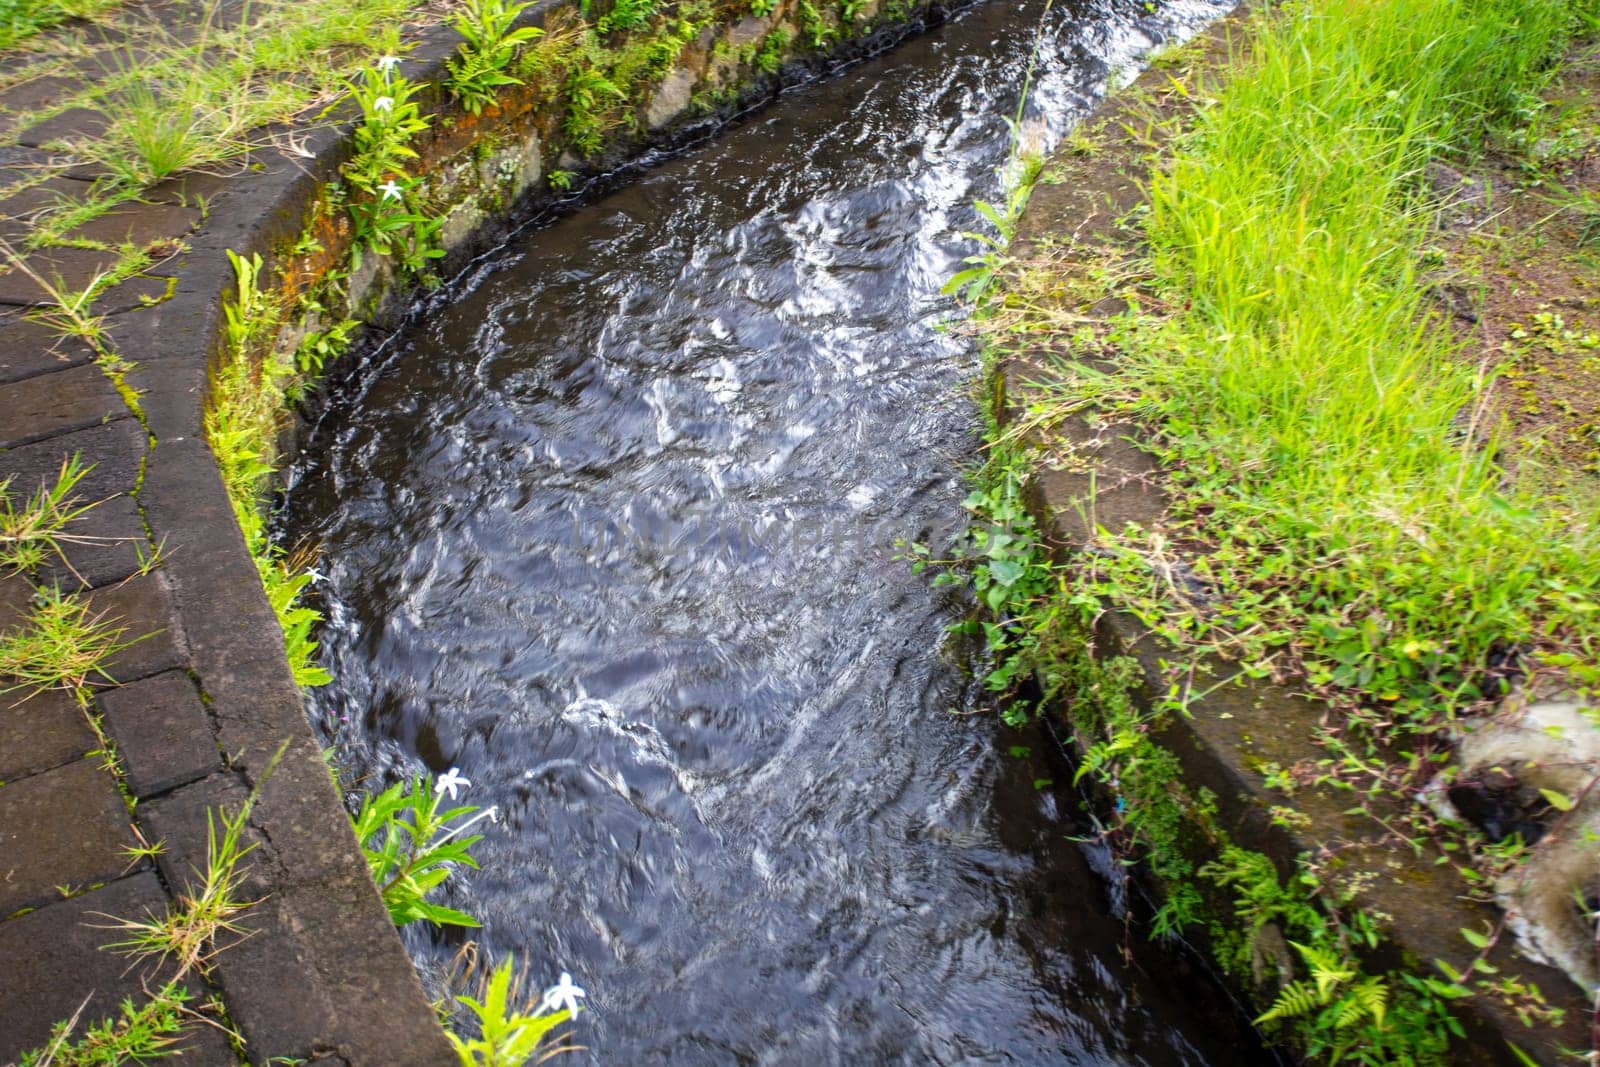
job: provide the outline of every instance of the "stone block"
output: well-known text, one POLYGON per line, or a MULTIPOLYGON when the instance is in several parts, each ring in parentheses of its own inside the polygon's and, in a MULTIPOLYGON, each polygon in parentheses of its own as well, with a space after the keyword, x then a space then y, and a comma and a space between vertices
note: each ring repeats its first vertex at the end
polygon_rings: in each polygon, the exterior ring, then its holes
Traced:
POLYGON ((83 107, 73 107, 31 126, 16 137, 18 143, 28 147, 39 147, 57 142, 70 143, 75 140, 85 140, 94 138, 105 132, 109 125, 109 120, 103 112, 83 107))
POLYGON ((17 702, 21 694, 0 694, 0 782, 15 784, 18 779, 76 761, 99 745, 75 697, 63 690, 50 690, 17 702))
MULTIPOLYGON (((249 791, 237 775, 223 772, 182 787, 137 807, 140 826, 147 839, 162 842, 163 848, 156 860, 168 885, 181 892, 193 887, 207 865, 211 825, 221 835, 223 819, 237 814, 249 799, 249 791)), ((241 889, 247 897, 261 897, 272 891, 274 881, 272 855, 263 838, 253 828, 245 828, 243 844, 253 850, 240 861, 241 889)))
MULTIPOLYGON (((124 628, 123 640, 134 642, 111 657, 104 665, 104 673, 120 685, 170 669, 188 667, 182 632, 163 573, 158 570, 116 585, 94 590, 88 597, 91 613, 104 613, 105 621, 124 628)), ((99 684, 110 684, 99 678, 99 684)))
POLYGON ((110 249, 66 248, 51 247, 28 253, 24 260, 31 274, 7 263, 0 272, 0 304, 16 306, 49 306, 57 302, 42 282, 65 294, 79 293, 85 290, 101 276, 112 271, 120 261, 120 253, 110 249))
POLYGON ((148 204, 140 202, 119 206, 65 233, 65 238, 97 241, 115 245, 127 243, 143 248, 155 242, 182 238, 200 221, 199 207, 176 204, 148 204))
POLYGON ((58 902, 0 925, 0 1020, 0 1062, 11 1063, 16 1055, 47 1042, 54 1024, 69 1017, 83 1004, 83 1019, 96 1021, 116 1013, 120 999, 140 993, 141 969, 129 969, 129 960, 101 947, 117 939, 117 934, 104 928, 111 920, 105 916, 136 917, 166 908, 167 898, 154 872, 146 871, 111 883, 71 900, 58 902))
POLYGON ((91 362, 94 358, 94 352, 80 340, 64 336, 52 328, 24 318, 21 309, 0 309, 0 383, 7 383, 91 362))
POLYGON ((0 916, 9 915, 22 908, 44 906, 62 898, 58 886, 79 890, 117 878, 129 868, 129 860, 122 850, 137 844, 114 774, 102 768, 98 757, 80 760, 0 787, 0 916))
POLYGON ((131 416, 120 395, 96 366, 86 365, 45 374, 0 386, 0 449, 6 449, 59 434, 102 424, 131 416))
POLYGON ((149 550, 142 518, 131 495, 138 479, 140 462, 145 453, 146 437, 135 420, 125 419, 14 448, 0 455, 0 478, 10 477, 13 498, 26 498, 55 483, 65 463, 75 455, 86 469, 71 497, 69 506, 94 505, 67 527, 66 533, 86 540, 63 543, 65 561, 52 552, 38 579, 44 584, 54 582, 64 588, 106 585, 126 578, 139 567, 141 550, 149 550))
POLYGON ((96 697, 123 763, 128 787, 137 798, 150 797, 224 769, 208 716, 193 682, 183 672, 171 671, 102 692, 96 697))

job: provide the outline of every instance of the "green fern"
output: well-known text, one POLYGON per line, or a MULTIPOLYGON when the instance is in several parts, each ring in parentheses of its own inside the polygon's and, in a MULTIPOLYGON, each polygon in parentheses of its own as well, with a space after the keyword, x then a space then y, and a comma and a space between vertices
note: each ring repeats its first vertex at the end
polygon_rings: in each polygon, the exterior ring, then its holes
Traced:
POLYGON ((1325 1005, 1314 984, 1303 980, 1293 982, 1281 989, 1271 1009, 1257 1018, 1254 1022, 1259 1025, 1274 1021, 1297 1019, 1311 1016, 1325 1005))

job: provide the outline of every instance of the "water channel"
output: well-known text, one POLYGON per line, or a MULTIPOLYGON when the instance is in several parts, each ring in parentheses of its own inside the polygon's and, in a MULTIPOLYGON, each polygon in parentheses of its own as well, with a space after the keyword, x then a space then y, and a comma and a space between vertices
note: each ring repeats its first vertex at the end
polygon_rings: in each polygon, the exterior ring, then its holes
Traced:
MULTIPOLYGON (((1125 930, 1123 893, 1072 792, 1037 781, 1059 773, 1036 736, 1010 733, 985 708, 944 635, 963 606, 894 559, 896 538, 937 536, 962 523, 963 468, 975 456, 977 355, 941 285, 973 249, 974 198, 994 198, 1036 27, 1045 26, 1024 135, 1047 147, 1150 48, 1221 14, 1224 2, 987 3, 834 78, 795 89, 714 140, 652 166, 622 188, 521 236, 483 262, 335 390, 292 474, 282 539, 322 548, 323 656, 336 681, 313 694, 313 721, 369 788, 403 774, 456 767, 472 782, 464 798, 503 813, 477 850, 483 870, 453 875, 445 901, 484 919, 477 938, 494 953, 515 952, 542 978, 568 969, 589 992, 580 1057, 607 1064, 909 1063, 1235 1064, 1265 1061, 1194 960, 1125 930)), ((426 972, 450 957, 463 937, 409 928, 407 941, 426 972)))

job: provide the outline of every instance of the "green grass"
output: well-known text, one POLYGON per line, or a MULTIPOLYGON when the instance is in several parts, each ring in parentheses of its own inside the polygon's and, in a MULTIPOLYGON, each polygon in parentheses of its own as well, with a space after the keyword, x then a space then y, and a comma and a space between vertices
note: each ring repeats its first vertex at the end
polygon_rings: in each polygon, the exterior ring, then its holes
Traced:
POLYGON ((154 26, 127 22, 132 37, 126 51, 109 53, 110 71, 98 81, 62 98, 49 110, 21 117, 30 122, 71 106, 85 106, 104 111, 111 123, 99 137, 72 139, 69 147, 83 160, 99 164, 110 174, 106 187, 141 190, 181 170, 235 166, 242 155, 261 144, 261 129, 337 98, 347 77, 382 54, 400 51, 400 26, 409 20, 437 20, 438 14, 419 11, 416 0, 310 0, 251 4, 249 24, 224 28, 208 14, 194 43, 179 43, 154 26))
POLYGON ((90 19, 117 6, 120 0, 0 0, 0 52, 8 51, 48 29, 72 19, 90 19))
POLYGON ((217 939, 225 934, 239 940, 249 934, 240 924, 241 917, 260 900, 246 899, 243 892, 245 869, 239 864, 257 846, 244 843, 244 831, 255 800, 255 793, 233 814, 208 811, 208 844, 205 870, 194 872, 198 882, 182 890, 162 914, 148 913, 137 918, 108 916, 110 928, 124 937, 103 947, 131 957, 135 962, 167 958, 176 966, 175 980, 180 980, 192 972, 207 973, 217 952, 224 948, 217 939))
POLYGON ((268 599, 284 633, 286 653, 297 686, 325 685, 330 676, 314 662, 317 647, 311 633, 320 616, 300 602, 312 578, 271 541, 262 505, 267 483, 275 469, 277 434, 288 409, 287 395, 295 380, 294 358, 269 352, 282 316, 272 298, 257 285, 262 263, 259 253, 248 260, 229 252, 237 276, 234 300, 225 305, 228 348, 213 378, 211 401, 206 410, 204 428, 247 546, 257 566, 268 599))
POLYGON ((23 1053, 18 1067, 111 1067, 166 1058, 172 1054, 178 1038, 190 1023, 188 1003, 193 996, 176 982, 168 982, 142 1005, 129 998, 122 1001, 118 1015, 87 1026, 80 1038, 71 1038, 83 1009, 57 1025, 49 1042, 41 1048, 23 1053))
POLYGON ((1263 19, 1226 83, 1149 184, 1149 315, 1137 308, 1121 323, 1119 367, 1110 376, 1083 367, 1057 399, 1064 409, 1092 404, 1129 411, 1154 429, 1178 494, 1164 532, 1110 530, 1102 591, 1118 591, 1186 640, 1219 645, 1258 672, 1297 675, 1378 735, 1436 731, 1499 690, 1486 669, 1491 655, 1515 648, 1535 653, 1531 662, 1579 669, 1579 682, 1596 682, 1600 575, 1594 499, 1549 499, 1536 487, 1512 484, 1495 460, 1499 433, 1482 401, 1489 375, 1463 365, 1417 274, 1432 220, 1420 171, 1435 154, 1471 151, 1538 86, 1578 25, 1571 6, 1558 0, 1318 0, 1263 19), (1213 615, 1164 601, 1145 560, 1161 547, 1156 538, 1196 547, 1194 567, 1218 595, 1213 615))
POLYGON ((28 497, 19 502, 10 489, 14 478, 9 476, 0 481, 0 570, 32 571, 54 556, 66 564, 65 545, 72 543, 96 543, 99 539, 86 539, 68 532, 67 526, 91 510, 99 502, 79 503, 75 496, 77 486, 92 467, 83 465, 79 453, 64 459, 55 481, 41 483, 28 497))
POLYGON ((92 613, 88 601, 52 586, 36 590, 31 611, 19 626, 0 633, 0 696, 26 690, 31 693, 51 689, 80 690, 96 678, 109 682, 115 681, 106 671, 106 661, 141 638, 124 640, 125 630, 103 612, 92 613))

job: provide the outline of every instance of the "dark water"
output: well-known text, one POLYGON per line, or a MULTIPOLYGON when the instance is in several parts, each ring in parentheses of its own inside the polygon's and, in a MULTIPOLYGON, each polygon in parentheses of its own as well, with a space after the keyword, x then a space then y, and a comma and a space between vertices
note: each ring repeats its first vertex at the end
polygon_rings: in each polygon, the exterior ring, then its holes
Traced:
MULTIPOLYGON (((465 799, 505 813, 478 849, 484 870, 454 875, 449 902, 484 918, 483 944, 527 959, 540 978, 568 969, 591 994, 579 1038, 609 1064, 1248 1063, 1208 981, 1125 930, 1104 853, 1069 839, 1089 830, 1070 795, 1034 783, 1060 770, 1008 747, 1039 741, 950 710, 983 709, 943 639, 959 607, 893 559, 895 538, 930 535, 962 522, 960 468, 975 452, 974 350, 941 327, 955 311, 937 290, 971 248, 972 200, 993 195, 1041 4, 992 2, 833 81, 795 91, 735 130, 504 250, 337 396, 295 474, 284 538, 323 546, 326 663, 337 680, 315 695, 314 720, 372 780, 457 765, 472 782, 465 799)), ((1149 14, 1141 3, 1059 4, 1051 13, 1025 135, 1047 146, 1096 98, 1107 76, 1165 37, 1194 29, 1228 4, 1189 0, 1149 14)), ((407 932, 423 967, 449 956, 460 938, 407 932)))

